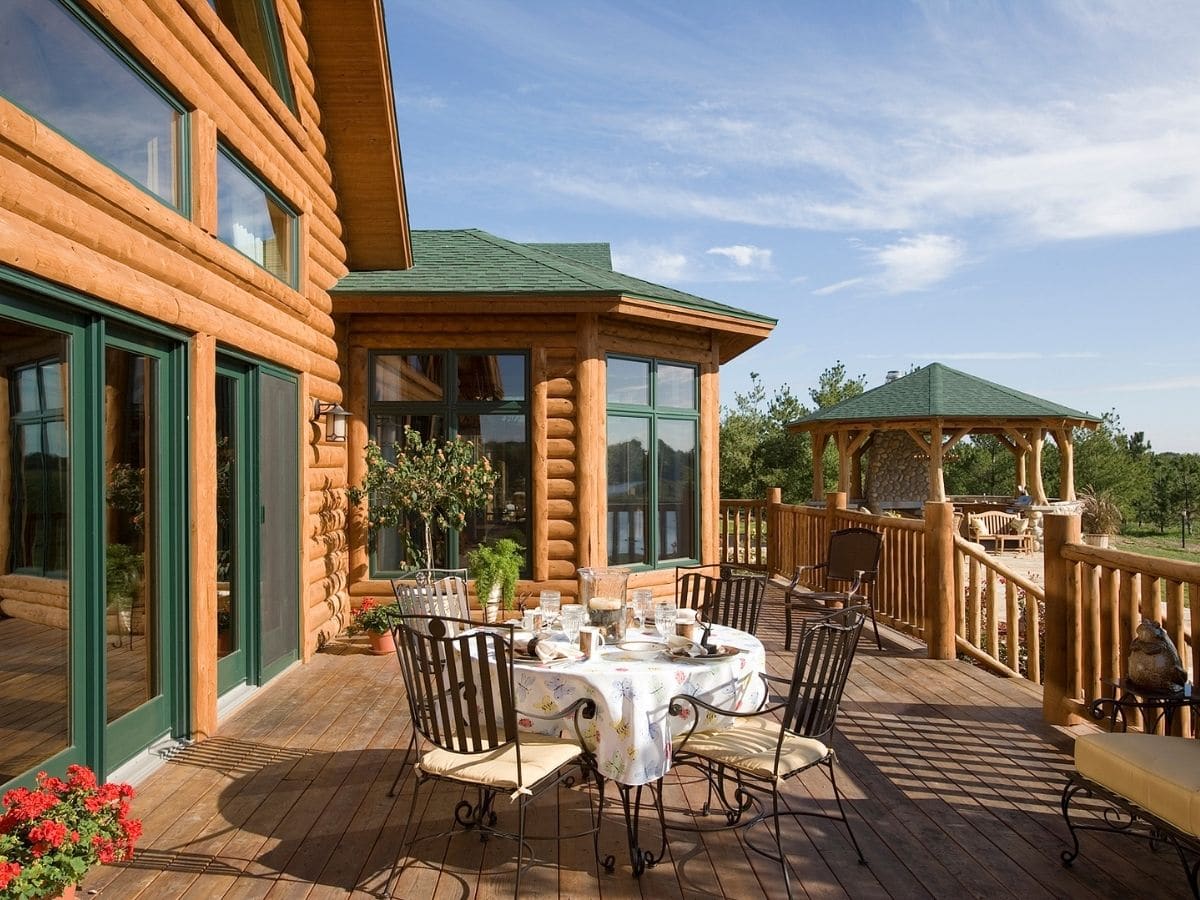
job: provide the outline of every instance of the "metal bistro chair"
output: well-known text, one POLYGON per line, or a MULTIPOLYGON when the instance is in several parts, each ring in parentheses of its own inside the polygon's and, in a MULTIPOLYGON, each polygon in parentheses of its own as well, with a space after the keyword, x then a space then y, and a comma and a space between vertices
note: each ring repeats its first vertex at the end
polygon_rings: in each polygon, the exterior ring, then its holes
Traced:
POLYGON ((408 615, 422 615, 456 619, 470 619, 470 612, 467 588, 467 570, 463 569, 417 570, 410 576, 390 580, 401 613, 408 615))
POLYGON ((672 696, 669 707, 671 716, 687 715, 688 729, 674 739, 673 764, 700 768, 725 809, 726 825, 711 827, 680 826, 668 823, 668 828, 703 832, 733 827, 748 828, 767 819, 774 819, 774 851, 756 846, 747 836, 746 844, 753 850, 780 863, 788 898, 792 896, 787 862, 782 847, 780 816, 812 816, 843 821, 860 863, 866 862, 849 822, 835 776, 835 755, 831 745, 838 708, 865 620, 866 607, 854 606, 808 621, 801 632, 790 680, 762 674, 768 685, 784 685, 783 694, 763 701, 782 701, 749 713, 723 709, 687 694, 672 696), (823 766, 832 786, 839 814, 810 809, 795 811, 780 808, 780 792, 784 782, 817 765, 823 766), (709 713, 734 718, 733 724, 716 731, 695 732, 695 728, 709 713), (732 803, 726 793, 730 780, 735 786, 732 803), (752 806, 758 809, 751 818, 741 821, 752 806), (769 808, 763 803, 768 792, 771 800, 769 808))
POLYGON ((878 649, 882 648, 873 601, 870 597, 860 594, 862 587, 873 584, 877 576, 882 546, 882 534, 865 528, 846 528, 830 533, 826 562, 810 566, 798 566, 785 593, 785 650, 790 650, 793 626, 793 609, 821 606, 827 601, 840 601, 849 606, 856 602, 864 604, 869 610, 878 649), (823 590, 816 592, 802 591, 798 585, 804 572, 824 569, 823 590), (847 585, 844 590, 831 590, 835 583, 847 585))
MULTIPOLYGON (((414 766, 417 776, 401 843, 406 851, 419 842, 452 834, 455 828, 437 835, 407 838, 410 824, 419 825, 418 794, 425 781, 442 780, 479 789, 478 803, 461 800, 454 809, 454 822, 468 829, 477 829, 484 840, 495 835, 517 840, 518 849, 515 897, 520 897, 522 871, 535 861, 530 847, 528 863, 523 863, 528 840, 592 835, 595 852, 599 860, 598 817, 593 807, 591 830, 567 835, 560 834, 526 838, 526 808, 540 795, 572 777, 576 766, 596 780, 602 810, 604 786, 592 755, 583 742, 580 719, 594 715, 595 702, 583 697, 559 712, 536 712, 540 719, 572 719, 575 739, 518 732, 518 717, 529 714, 516 709, 511 627, 490 626, 484 631, 469 621, 426 616, 403 616, 392 626, 414 730, 430 747, 420 755, 414 766), (517 805, 518 829, 515 835, 497 830, 494 800, 501 794, 517 805)), ((396 871, 388 885, 390 897, 396 871)))
POLYGON ((766 581, 766 576, 736 570, 726 565, 677 567, 676 600, 678 606, 698 610, 705 621, 737 629, 752 634, 756 632, 766 581), (719 577, 699 571, 704 568, 719 571, 719 577))

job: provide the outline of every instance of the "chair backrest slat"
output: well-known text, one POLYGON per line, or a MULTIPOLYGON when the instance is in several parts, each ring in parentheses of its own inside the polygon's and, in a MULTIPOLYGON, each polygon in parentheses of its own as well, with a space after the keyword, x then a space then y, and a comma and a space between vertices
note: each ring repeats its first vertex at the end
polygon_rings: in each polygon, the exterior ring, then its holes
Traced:
POLYGON ((474 630, 471 621, 419 615, 402 617, 393 629, 415 729, 431 743, 457 753, 486 753, 516 740, 517 728, 511 647, 512 629, 474 630))
POLYGON ((716 586, 715 603, 709 614, 709 621, 753 634, 756 630, 765 586, 765 577, 753 575, 735 575, 731 573, 722 577, 716 586))
POLYGON ((867 613, 866 607, 854 606, 807 622, 800 637, 793 668, 790 691, 783 717, 783 726, 796 734, 827 742, 833 730, 837 712, 867 613))
POLYGON ((863 582, 868 584, 872 582, 878 570, 883 536, 878 532, 864 528, 849 528, 831 532, 829 541, 826 580, 853 581, 857 571, 864 571, 863 582))
POLYGON ((712 576, 697 572, 686 572, 677 579, 676 587, 677 591, 676 600, 677 607, 695 610, 699 612, 702 618, 707 619, 711 616, 717 602, 716 598, 719 592, 720 580, 712 576))

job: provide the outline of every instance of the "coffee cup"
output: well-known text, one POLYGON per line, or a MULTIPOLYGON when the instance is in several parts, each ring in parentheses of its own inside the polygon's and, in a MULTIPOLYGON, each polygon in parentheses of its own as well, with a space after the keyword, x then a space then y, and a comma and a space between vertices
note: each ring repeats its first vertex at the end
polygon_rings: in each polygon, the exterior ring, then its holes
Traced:
POLYGON ((601 629, 596 626, 585 626, 580 628, 579 637, 579 647, 585 658, 589 658, 601 647, 606 643, 604 635, 601 629))

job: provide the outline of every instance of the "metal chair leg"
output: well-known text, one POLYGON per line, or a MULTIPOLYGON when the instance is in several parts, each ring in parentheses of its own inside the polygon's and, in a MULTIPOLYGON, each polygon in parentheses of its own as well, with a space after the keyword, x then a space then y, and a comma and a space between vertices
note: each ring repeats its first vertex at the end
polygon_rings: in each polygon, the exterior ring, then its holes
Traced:
POLYGON ((792 622, 792 614, 793 608, 791 599, 785 597, 785 637, 784 646, 786 651, 791 650, 792 632, 793 625, 792 622))
POLYGON ((871 614, 871 618, 878 649, 882 652, 882 644, 878 627, 873 599, 868 599, 867 604, 871 614))
POLYGON ((395 797, 398 793, 398 788, 402 780, 411 769, 409 758, 416 745, 417 739, 415 731, 410 737, 410 741, 405 751, 405 756, 397 775, 389 791, 388 797, 395 797))
POLYGON ((846 813, 841 794, 837 784, 835 772, 835 759, 831 757, 828 764, 829 768, 828 774, 833 790, 839 811, 857 855, 860 864, 866 864, 865 858, 846 813))
POLYGON ((774 835, 777 853, 780 864, 786 892, 788 900, 791 900, 792 896, 787 860, 783 852, 781 834, 782 825, 779 804, 779 792, 776 786, 772 791, 774 830, 774 835))
POLYGON ((405 853, 405 865, 397 870, 400 860, 399 854, 394 862, 385 887, 384 896, 389 898, 393 896, 393 884, 407 867, 408 859, 406 852, 411 846, 412 842, 406 840, 410 826, 415 820, 417 798, 421 780, 419 776, 414 781, 413 793, 410 802, 409 814, 405 820, 400 841, 400 853, 405 853))

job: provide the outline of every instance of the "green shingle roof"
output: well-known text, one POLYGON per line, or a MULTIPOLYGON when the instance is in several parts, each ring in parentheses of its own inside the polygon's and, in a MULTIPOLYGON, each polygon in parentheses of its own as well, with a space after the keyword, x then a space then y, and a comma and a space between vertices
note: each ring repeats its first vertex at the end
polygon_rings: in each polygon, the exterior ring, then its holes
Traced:
POLYGON ((477 229, 457 230, 412 230, 414 264, 412 269, 350 272, 333 289, 334 293, 413 295, 444 294, 503 294, 609 295, 648 300, 706 313, 774 325, 775 319, 612 271, 606 244, 524 244, 506 240, 477 229))
POLYGON ((556 254, 594 267, 612 271, 611 246, 606 242, 594 243, 526 243, 525 246, 538 250, 556 254))
POLYGON ((926 420, 935 418, 958 419, 982 418, 1035 419, 1048 418, 1098 422, 1098 417, 985 380, 937 363, 933 363, 895 380, 813 413, 789 425, 800 426, 874 420, 926 420))

